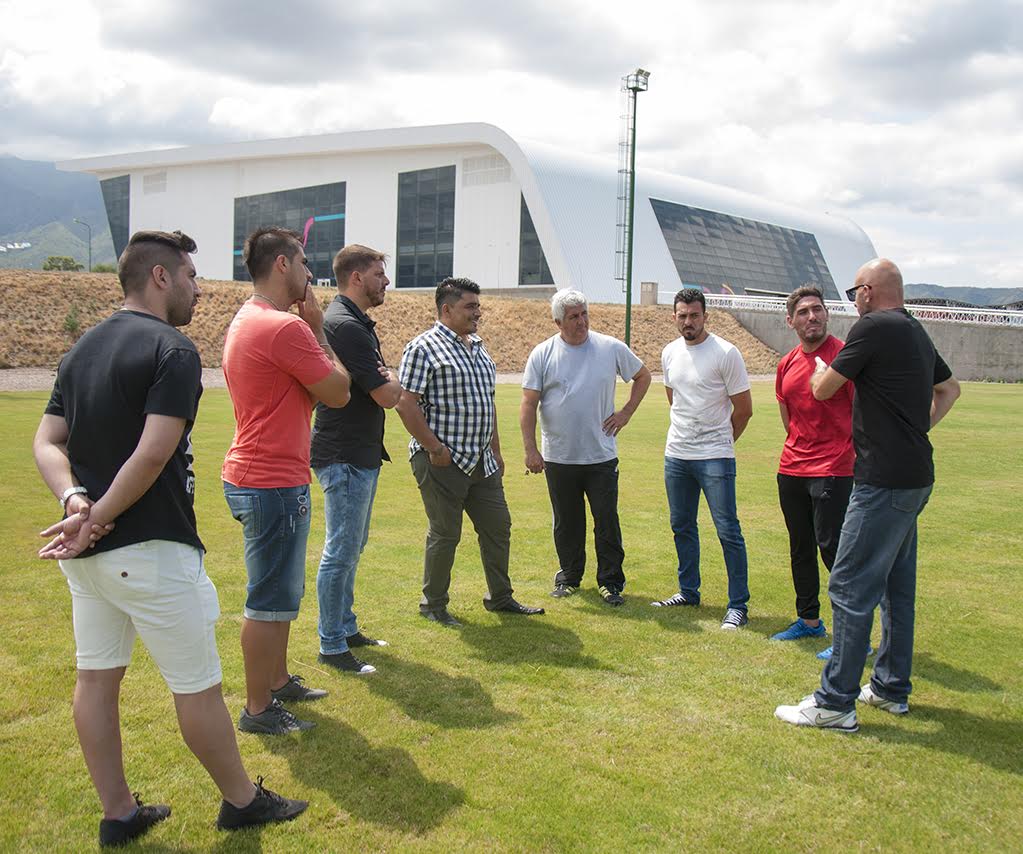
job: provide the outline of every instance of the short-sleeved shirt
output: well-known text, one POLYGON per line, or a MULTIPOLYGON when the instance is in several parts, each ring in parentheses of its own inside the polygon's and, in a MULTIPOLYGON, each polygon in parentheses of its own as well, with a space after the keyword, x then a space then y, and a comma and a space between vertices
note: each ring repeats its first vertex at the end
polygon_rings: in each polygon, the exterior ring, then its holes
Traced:
POLYGON ((190 436, 201 394, 201 362, 196 348, 188 338, 163 320, 145 313, 121 310, 86 332, 63 359, 45 413, 65 418, 69 431, 67 450, 72 472, 95 502, 107 492, 116 475, 139 444, 148 414, 184 418, 185 428, 177 447, 151 487, 115 520, 115 528, 82 557, 154 539, 184 543, 202 549, 193 509, 195 484, 190 436))
POLYGON ((614 412, 616 375, 628 382, 643 368, 643 363, 624 343, 613 337, 590 331, 585 343, 570 345, 558 334, 538 344, 530 353, 524 371, 522 387, 540 392, 539 409, 542 439, 542 455, 545 461, 564 464, 586 465, 606 462, 617 457, 616 439, 603 431, 603 421, 614 412))
MULTIPOLYGON (((428 426, 451 453, 452 460, 465 474, 471 474, 482 459, 484 475, 488 477, 497 472, 497 463, 490 446, 494 430, 496 410, 494 395, 496 384, 496 366, 478 335, 470 335, 468 347, 456 333, 438 321, 433 327, 415 338, 406 345, 399 367, 399 380, 403 389, 421 395, 420 405, 428 426)), ((423 448, 413 436, 409 445, 409 457, 423 448)))
POLYGON ((374 328, 375 324, 349 297, 339 294, 326 309, 323 328, 328 342, 351 376, 351 396, 347 405, 341 408, 328 407, 321 402, 316 404, 311 443, 311 466, 318 468, 336 463, 345 463, 362 468, 380 468, 383 459, 390 460, 383 443, 385 420, 384 409, 372 398, 371 392, 387 382, 378 369, 384 362, 374 328))
POLYGON ((854 481, 875 486, 902 489, 922 488, 934 483, 933 453, 928 437, 934 386, 953 376, 920 323, 903 308, 866 313, 851 328, 845 345, 830 366, 855 384, 856 392, 853 409, 853 435, 856 454, 854 481))
POLYGON ((816 350, 807 354, 799 345, 780 360, 776 374, 776 399, 786 407, 789 419, 789 429, 780 458, 779 473, 799 477, 852 477, 855 457, 852 440, 852 407, 855 386, 847 382, 830 400, 818 401, 813 396, 809 383, 819 357, 829 366, 843 346, 841 339, 829 335, 816 350))
POLYGON ((305 485, 310 482, 309 462, 311 403, 306 387, 327 378, 334 366, 321 349, 308 325, 298 315, 280 311, 258 300, 249 300, 239 309, 226 334, 222 366, 234 407, 236 430, 222 469, 222 478, 233 485, 254 488, 279 488, 305 485))
POLYGON ((673 395, 665 453, 667 457, 690 460, 731 458, 735 456, 731 416, 733 408, 729 397, 751 389, 748 375, 740 351, 730 343, 709 332, 707 338, 699 344, 690 346, 682 336, 669 344, 662 350, 662 369, 665 386, 671 388, 673 395))

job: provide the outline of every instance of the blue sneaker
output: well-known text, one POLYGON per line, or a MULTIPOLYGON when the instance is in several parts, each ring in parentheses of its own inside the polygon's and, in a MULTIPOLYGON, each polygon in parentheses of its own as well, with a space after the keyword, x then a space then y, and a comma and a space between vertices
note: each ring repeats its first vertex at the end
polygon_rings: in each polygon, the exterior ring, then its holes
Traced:
POLYGON ((809 626, 802 618, 799 618, 784 630, 771 636, 770 640, 781 641, 786 641, 795 640, 807 637, 818 637, 825 636, 827 632, 825 625, 820 621, 816 627, 809 626))
MULTIPOLYGON (((823 660, 828 660, 832 657, 833 647, 829 646, 828 648, 816 654, 816 658, 823 660)), ((868 643, 867 650, 867 657, 871 656, 875 650, 868 643)))

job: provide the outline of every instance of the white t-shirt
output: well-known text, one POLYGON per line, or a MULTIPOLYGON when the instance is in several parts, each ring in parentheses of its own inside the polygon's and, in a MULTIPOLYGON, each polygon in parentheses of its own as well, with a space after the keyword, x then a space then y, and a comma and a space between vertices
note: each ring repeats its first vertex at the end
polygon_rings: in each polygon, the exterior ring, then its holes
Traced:
POLYGON ((681 336, 662 350, 662 367, 665 385, 674 391, 665 455, 672 458, 694 460, 735 457, 731 422, 732 406, 730 396, 749 390, 750 384, 742 356, 735 346, 712 333, 699 345, 689 345, 681 336))
POLYGON ((529 355, 524 371, 522 387, 541 392, 539 408, 542 439, 542 456, 546 462, 581 465, 606 462, 617 457, 616 438, 604 434, 602 424, 614 411, 616 375, 628 382, 643 368, 643 363, 624 343, 613 337, 590 331, 586 341, 579 345, 570 345, 558 334, 538 344, 529 355))

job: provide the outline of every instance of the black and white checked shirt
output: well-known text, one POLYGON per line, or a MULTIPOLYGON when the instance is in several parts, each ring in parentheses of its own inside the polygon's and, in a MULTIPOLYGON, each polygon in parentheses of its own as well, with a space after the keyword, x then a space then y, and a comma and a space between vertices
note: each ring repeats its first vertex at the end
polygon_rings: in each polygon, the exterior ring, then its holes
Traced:
MULTIPOLYGON (((494 428, 496 411, 494 397, 496 381, 496 366, 478 335, 471 335, 468 349, 456 333, 438 321, 433 327, 406 344, 399 367, 399 381, 403 389, 421 395, 420 406, 429 427, 451 452, 452 460, 464 473, 471 474, 482 456, 484 475, 488 477, 497 471, 497 463, 490 446, 494 428)), ((410 457, 423 447, 413 436, 409 444, 410 457)))

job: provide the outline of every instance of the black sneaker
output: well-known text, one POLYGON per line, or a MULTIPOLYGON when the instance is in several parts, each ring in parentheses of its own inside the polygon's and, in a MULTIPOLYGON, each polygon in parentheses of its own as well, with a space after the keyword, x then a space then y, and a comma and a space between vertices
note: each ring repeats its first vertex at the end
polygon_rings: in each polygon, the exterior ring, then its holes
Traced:
POLYGON ((248 805, 242 808, 235 807, 226 800, 222 801, 216 824, 218 830, 234 830, 267 824, 293 820, 308 808, 308 802, 303 800, 294 800, 283 797, 263 787, 263 777, 259 776, 257 780, 255 797, 248 805))
POLYGON ((127 820, 113 819, 101 819, 99 829, 99 845, 103 847, 123 845, 147 833, 152 826, 166 819, 171 813, 171 808, 166 805, 143 805, 138 792, 132 794, 137 804, 137 810, 133 816, 127 820))
POLYGON ((272 698, 281 702, 298 701, 310 701, 320 699, 327 696, 328 692, 322 689, 311 688, 304 683, 303 677, 295 674, 291 674, 288 681, 280 688, 271 690, 272 698))
POLYGON ((691 599, 684 594, 679 592, 664 600, 651 602, 651 605, 657 607, 698 607, 700 603, 698 600, 691 599))
POLYGON ((281 735, 293 732, 304 731, 315 727, 315 722, 299 720, 276 699, 272 699, 270 705, 262 712, 256 715, 251 715, 244 707, 239 719, 238 728, 241 732, 271 735, 281 735))
POLYGON ((346 637, 349 648, 353 648, 369 646, 389 646, 388 642, 384 640, 371 638, 364 635, 361 631, 346 637))
POLYGON ((550 595, 555 598, 564 598, 572 595, 578 591, 578 586, 575 586, 563 584, 557 584, 553 590, 552 590, 550 595))
POLYGON ((349 650, 345 652, 337 654, 327 654, 319 653, 318 660, 322 663, 341 671, 354 673, 364 675, 376 672, 375 667, 355 657, 349 650))
POLYGON ((612 606, 621 606, 625 602, 624 598, 617 589, 601 585, 598 589, 599 594, 606 603, 612 606))

